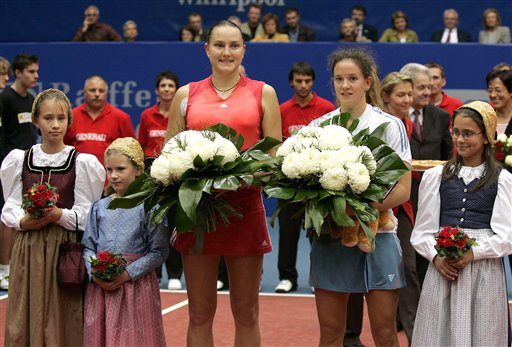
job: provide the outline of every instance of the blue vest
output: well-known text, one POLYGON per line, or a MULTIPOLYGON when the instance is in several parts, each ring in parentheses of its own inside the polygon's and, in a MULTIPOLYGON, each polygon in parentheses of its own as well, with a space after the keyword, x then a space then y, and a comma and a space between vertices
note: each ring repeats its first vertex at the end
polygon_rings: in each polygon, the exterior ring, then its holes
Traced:
POLYGON ((490 224, 494 202, 496 198, 498 186, 497 182, 483 188, 473 191, 479 180, 475 179, 466 186, 462 178, 457 178, 446 181, 442 181, 440 185, 441 207, 440 226, 458 226, 462 228, 477 229, 490 229, 490 224))

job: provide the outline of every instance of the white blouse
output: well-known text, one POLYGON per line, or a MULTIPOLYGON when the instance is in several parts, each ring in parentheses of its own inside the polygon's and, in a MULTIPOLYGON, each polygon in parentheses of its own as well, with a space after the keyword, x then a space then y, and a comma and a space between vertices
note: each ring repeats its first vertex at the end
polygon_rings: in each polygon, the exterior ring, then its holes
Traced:
MULTIPOLYGON (((411 237, 411 243, 418 252, 431 262, 437 253, 434 247, 435 243, 434 233, 438 232, 441 226, 439 225, 441 209, 440 186, 443 166, 437 166, 425 172, 420 183, 419 192, 418 211, 413 231, 411 237)), ((498 189, 493 208, 490 226, 495 235, 478 241, 478 246, 473 248, 474 259, 497 258, 512 254, 512 175, 506 170, 502 170, 498 179, 498 189)), ((485 164, 475 167, 462 167, 458 176, 463 179, 466 184, 470 183, 473 179, 481 177, 485 168, 485 164)))
MULTIPOLYGON (((68 230, 75 230, 76 226, 75 211, 78 218, 78 228, 85 231, 86 220, 91 204, 100 198, 103 190, 106 176, 105 169, 94 155, 81 153, 76 157, 75 167, 76 175, 74 194, 74 204, 72 209, 62 209, 63 214, 57 223, 68 230)), ((3 161, 0 170, 0 176, 5 202, 2 212, 1 221, 9 227, 20 230, 20 219, 26 214, 21 207, 23 191, 23 185, 21 177, 22 173, 25 154, 23 150, 15 149, 9 153, 3 161)), ((53 154, 47 154, 41 150, 41 144, 33 145, 33 164, 37 166, 54 167, 58 167, 63 165, 73 147, 68 146, 60 152, 53 154)))

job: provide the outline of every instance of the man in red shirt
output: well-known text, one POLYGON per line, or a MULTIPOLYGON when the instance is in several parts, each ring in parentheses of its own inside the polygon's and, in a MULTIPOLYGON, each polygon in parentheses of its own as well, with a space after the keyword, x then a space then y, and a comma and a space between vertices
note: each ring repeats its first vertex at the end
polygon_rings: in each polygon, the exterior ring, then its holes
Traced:
POLYGON ((106 149, 115 139, 125 137, 131 137, 135 138, 135 132, 129 115, 117 108, 111 105, 106 101, 108 89, 106 81, 101 76, 92 76, 86 80, 84 88, 84 104, 78 106, 73 109, 73 122, 66 134, 64 140, 66 144, 74 146, 78 152, 94 154, 103 165, 104 160, 104 153, 106 149))
MULTIPOLYGON (((282 121, 282 128, 283 140, 294 134, 301 128, 307 125, 313 120, 325 114, 334 110, 335 106, 327 100, 320 97, 312 92, 312 88, 315 80, 315 73, 311 65, 306 62, 299 62, 292 65, 289 75, 289 82, 294 91, 293 97, 280 105, 282 121)), ((296 268, 297 247, 301 229, 302 229, 302 218, 297 218, 296 216, 301 207, 301 203, 294 203, 286 206, 282 209, 279 215, 279 239, 278 266, 280 282, 274 290, 278 293, 287 293, 297 289, 297 280, 298 274, 296 268)))
POLYGON ((424 64, 429 68, 431 76, 431 88, 430 103, 448 112, 452 117, 454 111, 458 108, 463 105, 462 101, 454 97, 447 95, 442 89, 446 84, 445 74, 444 69, 440 64, 434 63, 424 64))

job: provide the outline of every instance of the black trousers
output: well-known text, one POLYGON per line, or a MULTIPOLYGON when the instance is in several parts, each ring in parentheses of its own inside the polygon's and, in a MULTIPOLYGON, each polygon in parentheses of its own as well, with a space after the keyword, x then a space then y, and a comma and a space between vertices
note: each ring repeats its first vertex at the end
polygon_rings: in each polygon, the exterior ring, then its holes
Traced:
POLYGON ((293 284, 297 284, 298 274, 296 267, 298 244, 300 235, 303 225, 303 214, 299 213, 304 204, 300 203, 292 203, 282 208, 278 216, 279 224, 278 264, 279 278, 281 280, 290 280, 293 284))
POLYGON ((417 254, 410 242, 411 235, 413 226, 404 209, 400 208, 397 215, 398 225, 397 235, 399 239, 402 250, 402 260, 404 265, 406 281, 406 287, 401 288, 399 294, 398 313, 397 318, 400 322, 407 337, 410 345, 420 294, 420 283, 416 269, 417 259, 417 254))
POLYGON ((363 302, 364 302, 362 293, 351 293, 348 300, 347 309, 346 330, 344 338, 343 345, 346 346, 361 345, 360 336, 362 330, 363 318, 363 302))
MULTIPOLYGON (((165 265, 168 276, 168 279, 180 279, 182 275, 183 271, 183 266, 182 262, 181 253, 176 250, 173 246, 170 246, 170 251, 168 256, 164 263, 165 265)), ((162 278, 162 265, 156 269, 157 278, 162 278)))

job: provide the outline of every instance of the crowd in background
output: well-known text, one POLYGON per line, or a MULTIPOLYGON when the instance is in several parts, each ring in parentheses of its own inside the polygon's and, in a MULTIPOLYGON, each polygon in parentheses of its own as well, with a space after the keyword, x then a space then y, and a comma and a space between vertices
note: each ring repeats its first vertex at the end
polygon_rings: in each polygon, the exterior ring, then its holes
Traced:
MULTIPOLYGON (((316 35, 314 30, 303 24, 299 10, 295 8, 288 8, 284 14, 285 25, 280 26, 279 17, 273 13, 268 13, 264 15, 262 5, 255 3, 250 3, 247 13, 247 21, 243 23, 237 15, 228 18, 239 26, 243 31, 245 41, 262 42, 293 42, 316 41, 316 35)), ((339 32, 339 41, 350 42, 397 42, 404 43, 419 42, 418 34, 412 29, 414 25, 410 23, 407 14, 400 10, 393 12, 390 19, 392 25, 379 36, 377 28, 366 21, 367 11, 363 5, 355 5, 352 9, 351 17, 345 18, 340 21, 339 32)), ((446 43, 475 42, 490 44, 511 43, 510 27, 502 25, 499 10, 492 8, 487 8, 482 15, 482 29, 479 33, 478 38, 472 38, 469 32, 458 27, 459 15, 455 9, 446 9, 443 14, 444 29, 431 32, 429 41, 446 43)), ((106 23, 100 21, 100 12, 97 6, 90 6, 85 10, 83 24, 78 30, 72 41, 123 41, 131 42, 136 41, 138 36, 137 25, 133 20, 126 21, 123 26, 123 36, 119 35, 113 27, 106 23)), ((177 40, 187 42, 200 41, 204 43, 208 29, 204 27, 202 15, 198 12, 193 12, 188 15, 188 22, 180 28, 177 40)))

